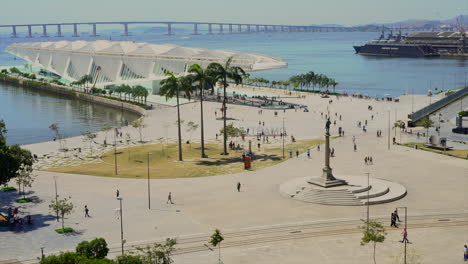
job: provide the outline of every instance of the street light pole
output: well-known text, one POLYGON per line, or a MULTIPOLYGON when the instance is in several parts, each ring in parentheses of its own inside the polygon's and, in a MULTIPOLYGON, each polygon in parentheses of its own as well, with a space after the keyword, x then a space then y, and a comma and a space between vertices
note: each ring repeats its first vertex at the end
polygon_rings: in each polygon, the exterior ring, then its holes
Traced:
POLYGON ((148 166, 147 168, 147 172, 148 188, 148 209, 151 209, 150 204, 151 199, 150 198, 150 156, 151 152, 148 152, 147 161, 148 166))
POLYGON ((117 139, 116 141, 118 131, 116 127, 114 133, 114 159, 115 175, 118 175, 117 162, 117 153, 116 149, 117 145, 117 139))
MULTIPOLYGON (((404 245, 404 264, 407 264, 407 241, 405 238, 404 245)), ((405 228, 406 232, 408 231, 407 228, 407 207, 396 207, 399 208, 404 208, 405 210, 405 228)))
MULTIPOLYGON (((55 195, 56 205, 58 205, 58 199, 57 184, 57 180, 56 182, 57 176, 53 176, 54 180, 55 190, 55 195)), ((59 214, 58 210, 56 210, 57 222, 59 222, 59 214)))
POLYGON ((367 225, 367 232, 369 229, 369 224, 370 216, 369 218, 370 212, 369 201, 370 197, 369 199, 370 187, 370 173, 366 173, 367 175, 367 187, 368 185, 367 190, 368 188, 367 193, 367 223, 366 221, 367 225))
POLYGON ((390 109, 388 112, 388 150, 390 150, 390 109))
POLYGON ((282 158, 285 159, 285 144, 284 140, 285 136, 284 119, 285 119, 283 116, 283 127, 282 131, 283 129, 282 134, 282 158))
POLYGON ((125 244, 123 237, 123 219, 122 202, 122 197, 121 197, 116 198, 120 201, 120 214, 121 230, 121 253, 123 257, 124 254, 124 242, 125 244))

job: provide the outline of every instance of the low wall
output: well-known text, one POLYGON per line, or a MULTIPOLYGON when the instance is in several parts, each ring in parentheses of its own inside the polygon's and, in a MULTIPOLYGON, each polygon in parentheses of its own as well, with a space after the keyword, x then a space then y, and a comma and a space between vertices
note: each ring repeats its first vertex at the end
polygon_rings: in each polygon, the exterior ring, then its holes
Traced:
POLYGON ((0 76, 0 80, 9 84, 21 86, 44 91, 57 94, 71 98, 95 103, 110 107, 117 109, 123 109, 141 116, 145 114, 146 110, 139 106, 124 102, 90 94, 84 93, 55 86, 49 85, 41 85, 40 83, 36 82, 32 84, 28 82, 30 80, 17 79, 13 77, 9 76, 6 78, 0 76))

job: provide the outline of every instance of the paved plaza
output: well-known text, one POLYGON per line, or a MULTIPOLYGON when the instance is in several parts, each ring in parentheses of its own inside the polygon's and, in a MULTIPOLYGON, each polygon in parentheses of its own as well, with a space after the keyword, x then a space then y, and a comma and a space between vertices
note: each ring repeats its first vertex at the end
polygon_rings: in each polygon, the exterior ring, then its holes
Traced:
MULTIPOLYGON (((215 228, 219 228, 225 235, 221 255, 224 263, 372 263, 372 246, 360 246, 361 233, 358 227, 366 217, 366 206, 333 206, 310 203, 288 198, 280 193, 281 185, 294 179, 321 175, 324 162, 324 149, 311 149, 311 159, 303 153, 298 157, 268 168, 257 170, 243 173, 196 178, 151 180, 151 211, 148 207, 147 180, 88 176, 39 171, 30 196, 36 197, 33 204, 14 204, 14 195, 0 193, 0 203, 18 206, 22 215, 32 214, 36 220, 35 226, 22 229, 0 229, 0 259, 32 260, 40 255, 40 248, 44 246, 46 254, 74 248, 82 240, 104 237, 110 245, 112 257, 119 254, 120 236, 119 204, 116 198, 116 189, 123 198, 124 237, 127 241, 126 248, 172 237, 179 239, 174 263, 216 263, 218 254, 204 246, 215 228), (54 177, 57 183, 59 197, 70 197, 76 209, 65 221, 66 225, 74 228, 78 232, 68 235, 57 235, 53 229, 61 227, 47 206, 55 196, 54 177), (172 192, 174 204, 166 204, 168 192, 172 192), (90 209, 90 218, 84 218, 84 205, 90 209), (239 181, 242 185, 240 193, 235 187, 239 181)), ((402 96, 399 103, 351 98, 321 98, 314 94, 304 98, 289 98, 284 100, 308 106, 309 112, 289 110, 274 115, 274 110, 264 110, 260 115, 257 108, 228 105, 228 114, 235 126, 258 128, 259 121, 265 122, 265 127, 280 128, 284 119, 287 133, 299 139, 322 138, 324 133, 326 114, 331 116, 331 135, 338 135, 338 127, 342 127, 346 134, 331 141, 336 154, 330 161, 335 176, 344 175, 364 176, 369 172, 371 178, 397 183, 406 188, 407 195, 398 201, 370 206, 370 218, 382 220, 388 232, 385 242, 377 245, 377 263, 395 263, 391 257, 401 255, 404 245, 400 243, 402 228, 390 228, 390 215, 396 207, 408 207, 409 248, 421 257, 422 263, 462 263, 463 244, 468 243, 468 161, 396 145, 388 146, 388 122, 389 112, 392 125, 395 120, 395 108, 397 119, 404 120, 411 109, 411 96, 402 96), (367 133, 357 126, 357 121, 368 122, 367 133), (373 156, 373 165, 365 165, 365 156, 373 156), (376 137, 376 130, 382 130, 382 137, 376 137), (358 148, 354 152, 353 136, 358 148), (367 110, 370 104, 374 110, 367 110)), ((176 140, 175 108, 158 106, 146 116, 145 140, 153 140, 162 137, 176 140)), ((207 102, 205 106, 205 136, 213 142, 223 123, 214 114, 220 115, 220 104, 207 102)), ((56 141, 26 146, 38 155, 54 155, 59 147, 56 141)), ((181 105, 182 119, 199 123, 199 103, 181 105)), ((81 147, 86 151, 88 144, 77 137, 66 140, 69 147, 81 147)), ((414 96, 415 110, 426 104, 427 96, 414 96)), ((123 132, 138 138, 138 131, 133 128, 122 128, 123 132)), ((403 141, 412 141, 414 135, 403 134, 403 141)), ((95 142, 102 142, 105 134, 101 132, 95 142)), ((403 221, 404 210, 400 208, 399 215, 403 221)), ((286 96, 283 91, 277 91, 278 95, 286 96)), ((199 137, 196 131, 192 139, 199 137)))

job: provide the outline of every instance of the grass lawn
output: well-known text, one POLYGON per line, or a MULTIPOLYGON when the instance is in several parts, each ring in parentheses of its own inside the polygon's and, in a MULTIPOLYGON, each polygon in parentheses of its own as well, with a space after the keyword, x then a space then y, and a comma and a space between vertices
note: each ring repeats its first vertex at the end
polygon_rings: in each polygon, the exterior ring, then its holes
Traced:
MULTIPOLYGON (((405 146, 414 148, 415 145, 417 145, 418 149, 419 149, 436 153, 443 154, 444 154, 444 151, 442 150, 435 149, 424 146, 424 145, 428 143, 418 143, 412 142, 403 144, 405 146)), ((468 149, 453 149, 449 150, 446 150, 446 154, 462 158, 468 158, 468 149)))
MULTIPOLYGON (((183 162, 178 161, 178 149, 177 144, 153 144, 127 148, 118 150, 117 158, 118 170, 118 176, 114 176, 114 152, 112 151, 104 154, 100 163, 54 168, 47 169, 48 171, 79 174, 114 177, 137 178, 147 178, 147 168, 148 152, 150 152, 150 178, 173 178, 196 177, 229 174, 245 171, 243 165, 242 156, 242 150, 229 150, 230 155, 226 156, 220 155, 223 149, 222 144, 205 144, 206 152, 209 158, 200 159, 200 144, 183 145, 183 162)), ((274 165, 282 162, 282 147, 281 142, 273 144, 262 144, 259 152, 257 148, 257 141, 252 139, 252 151, 254 151, 256 158, 252 163, 252 170, 258 169, 274 165)), ((317 139, 299 140, 294 143, 288 142, 285 146, 285 161, 289 158, 288 150, 298 150, 303 153, 309 148, 313 148, 319 143, 323 143, 325 140, 317 139)), ((248 140, 242 143, 248 150, 248 140)))

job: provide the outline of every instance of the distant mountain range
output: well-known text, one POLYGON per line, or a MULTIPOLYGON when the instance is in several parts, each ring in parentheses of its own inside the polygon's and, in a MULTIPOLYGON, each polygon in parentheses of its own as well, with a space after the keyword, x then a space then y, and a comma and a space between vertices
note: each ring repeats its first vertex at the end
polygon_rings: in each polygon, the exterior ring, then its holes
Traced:
MULTIPOLYGON (((456 17, 450 19, 444 20, 419 20, 411 19, 403 21, 391 23, 384 23, 380 24, 376 23, 361 25, 352 26, 350 27, 357 31, 380 31, 383 25, 386 29, 395 28, 401 28, 406 31, 444 31, 457 31, 458 29, 456 23, 456 17)), ((463 23, 465 28, 468 32, 468 15, 463 15, 463 23)), ((323 25, 319 25, 317 26, 336 27, 343 27, 342 25, 332 24, 325 24, 323 25)))

